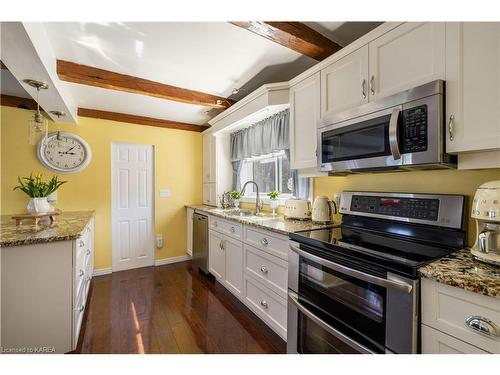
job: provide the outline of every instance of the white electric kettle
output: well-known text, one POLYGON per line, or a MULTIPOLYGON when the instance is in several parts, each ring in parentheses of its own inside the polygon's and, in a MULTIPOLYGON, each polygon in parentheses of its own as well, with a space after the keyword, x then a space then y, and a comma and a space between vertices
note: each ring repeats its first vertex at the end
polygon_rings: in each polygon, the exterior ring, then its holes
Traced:
POLYGON ((315 198, 312 211, 312 219, 313 223, 322 224, 328 224, 332 223, 332 216, 337 213, 337 210, 335 202, 330 200, 327 196, 319 196, 315 198))

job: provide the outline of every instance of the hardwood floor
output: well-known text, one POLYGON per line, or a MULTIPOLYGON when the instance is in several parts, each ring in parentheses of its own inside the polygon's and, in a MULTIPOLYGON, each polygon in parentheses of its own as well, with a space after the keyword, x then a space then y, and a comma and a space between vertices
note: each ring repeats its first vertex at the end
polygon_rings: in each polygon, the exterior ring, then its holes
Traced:
POLYGON ((157 267, 149 267, 119 272, 93 278, 89 305, 84 320, 76 353, 256 353, 286 353, 286 343, 220 284, 192 269, 189 261, 175 264, 157 267))

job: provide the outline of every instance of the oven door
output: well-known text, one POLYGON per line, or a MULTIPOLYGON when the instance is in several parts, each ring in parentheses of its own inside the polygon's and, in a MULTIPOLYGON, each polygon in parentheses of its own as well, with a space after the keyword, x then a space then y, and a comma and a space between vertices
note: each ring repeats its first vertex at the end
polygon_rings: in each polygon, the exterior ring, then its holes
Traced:
POLYGON ((336 172, 380 168, 396 168, 402 164, 398 134, 401 126, 401 116, 402 106, 396 106, 351 120, 324 127, 318 130, 318 163, 320 171, 327 172, 336 172))
POLYGON ((417 326, 414 294, 416 289, 414 283, 405 279, 389 275, 384 271, 373 266, 370 270, 360 264, 332 261, 311 253, 312 249, 303 250, 292 243, 289 259, 288 329, 287 352, 292 353, 382 353, 390 352, 411 353, 416 351, 415 343, 417 326))

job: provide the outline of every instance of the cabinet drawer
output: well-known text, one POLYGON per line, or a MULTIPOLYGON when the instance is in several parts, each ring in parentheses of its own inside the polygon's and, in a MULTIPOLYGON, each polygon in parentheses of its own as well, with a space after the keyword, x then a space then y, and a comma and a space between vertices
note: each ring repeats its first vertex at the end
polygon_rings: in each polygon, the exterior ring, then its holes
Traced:
POLYGON ((488 319, 500 328, 500 300, 498 299, 470 292, 459 288, 453 287, 424 278, 422 281, 422 323, 470 344, 490 353, 500 354, 500 337, 489 337, 478 333, 467 326, 466 323, 467 318, 473 316, 479 316, 488 319))
POLYGON ((287 298, 287 295, 288 263, 282 259, 264 252, 249 245, 245 245, 244 252, 245 250, 244 259, 245 273, 258 280, 283 298, 287 298))
POLYGON ((218 232, 229 236, 233 238, 241 240, 242 236, 242 224, 232 221, 222 219, 214 216, 209 216, 209 228, 218 232))
POLYGON ((247 277, 245 280, 245 302, 249 308, 257 314, 267 324, 277 333, 286 340, 287 310, 287 301, 273 293, 260 283, 247 277))
POLYGON ((466 343, 453 337, 425 325, 422 325, 422 353, 425 354, 488 354, 488 353, 472 345, 466 343))
POLYGON ((268 231, 264 230, 260 230, 249 226, 245 226, 245 235, 244 242, 250 245, 286 260, 288 259, 288 237, 272 234, 268 231))

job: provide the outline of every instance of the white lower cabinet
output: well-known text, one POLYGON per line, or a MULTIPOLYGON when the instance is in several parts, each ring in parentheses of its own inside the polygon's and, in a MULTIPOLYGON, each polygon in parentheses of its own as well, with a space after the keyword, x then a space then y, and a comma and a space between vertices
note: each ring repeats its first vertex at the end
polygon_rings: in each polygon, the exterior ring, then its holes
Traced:
POLYGON ((2 348, 14 350, 24 348, 35 352, 65 353, 76 349, 85 310, 93 272, 94 246, 94 220, 90 219, 80 238, 73 240, 51 242, 1 248, 1 269, 2 279, 1 302, 2 348))
POLYGON ((500 303, 498 299, 471 292, 423 278, 421 283, 422 289, 421 297, 422 315, 422 352, 427 353, 451 352, 455 351, 466 353, 489 353, 500 354, 500 303), (481 333, 474 329, 474 325, 482 325, 494 333, 496 326, 497 334, 491 336, 481 333), (475 319, 476 324, 467 324, 475 319))
POLYGON ((233 221, 209 216, 209 271, 223 285, 281 337, 286 341, 287 293, 288 264, 287 259, 288 244, 287 237, 248 225, 243 225, 233 221))
POLYGON ((209 272, 213 275, 220 280, 225 280, 226 256, 223 246, 225 236, 213 230, 209 230, 209 272))
POLYGON ((474 346, 425 325, 422 325, 422 353, 425 354, 488 354, 488 353, 474 346))
POLYGON ((187 212, 187 241, 187 245, 186 252, 188 255, 192 256, 193 239, 193 221, 194 209, 188 207, 187 212))

